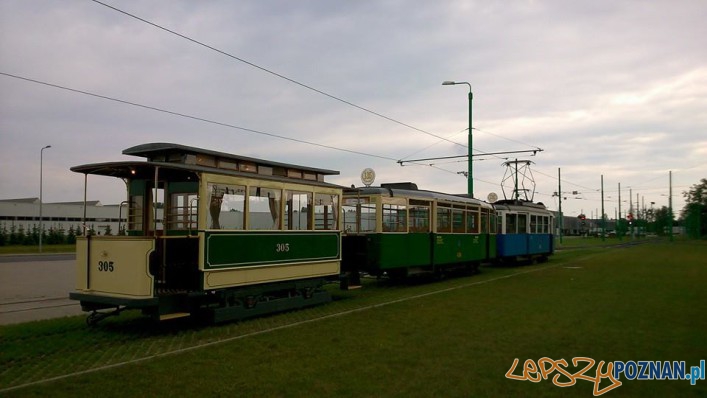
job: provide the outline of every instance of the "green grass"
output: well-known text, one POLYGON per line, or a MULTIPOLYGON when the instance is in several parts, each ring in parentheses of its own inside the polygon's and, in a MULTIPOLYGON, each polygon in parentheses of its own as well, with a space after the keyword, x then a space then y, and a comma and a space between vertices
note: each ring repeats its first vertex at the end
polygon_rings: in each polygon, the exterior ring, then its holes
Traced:
MULTIPOLYGON (((574 387, 558 388, 549 379, 535 383, 504 378, 514 359, 567 359, 584 356, 600 360, 684 360, 690 367, 706 357, 707 303, 707 242, 652 243, 626 248, 573 250, 556 254, 547 264, 513 268, 484 268, 482 274, 437 282, 390 286, 370 281, 363 290, 338 293, 338 300, 328 305, 244 322, 205 327, 182 322, 152 324, 134 313, 107 320, 96 328, 87 328, 79 317, 0 327, 0 389, 142 358, 146 360, 4 392, 8 396, 298 396, 583 396, 591 396, 593 384, 579 379, 574 387), (180 349, 188 350, 171 355, 159 356, 180 349), (331 316, 344 311, 354 311, 340 316, 331 316), (190 346, 213 344, 191 350, 190 346)), ((707 394, 707 380, 691 387, 688 381, 623 381, 623 385, 604 396, 698 396, 707 394)))
MULTIPOLYGON (((660 238, 637 237, 638 238, 626 237, 619 238, 617 237, 606 237, 603 239, 599 237, 566 236, 562 236, 562 244, 557 236, 555 239, 556 248, 565 249, 583 248, 592 247, 602 247, 619 245, 634 242, 644 242, 650 240, 652 241, 660 238)), ((660 239, 667 240, 667 238, 662 238, 660 239)))
MULTIPOLYGON (((38 245, 12 245, 10 246, 0 246, 0 255, 5 254, 5 255, 18 254, 39 254, 39 249, 38 245)), ((74 253, 76 249, 74 244, 60 244, 56 245, 42 245, 42 253, 74 253)))

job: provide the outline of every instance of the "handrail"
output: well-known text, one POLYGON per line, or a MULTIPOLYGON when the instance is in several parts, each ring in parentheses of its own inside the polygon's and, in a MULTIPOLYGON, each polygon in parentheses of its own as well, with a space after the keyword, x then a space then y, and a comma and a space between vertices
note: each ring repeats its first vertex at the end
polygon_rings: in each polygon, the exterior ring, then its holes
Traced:
MULTIPOLYGON (((188 235, 191 236, 192 215, 192 213, 193 202, 196 201, 198 202, 199 198, 197 195, 197 197, 191 199, 189 203, 188 220, 187 224, 188 226, 188 235)), ((198 208, 197 210, 197 215, 198 213, 198 208)), ((197 219, 197 223, 198 225, 198 221, 197 219)))
MULTIPOLYGON (((129 201, 125 200, 127 201, 122 201, 119 205, 119 216, 118 231, 118 235, 121 235, 121 231, 122 213, 122 208, 123 204, 129 204, 129 201)), ((129 212, 128 213, 129 215, 129 212)))

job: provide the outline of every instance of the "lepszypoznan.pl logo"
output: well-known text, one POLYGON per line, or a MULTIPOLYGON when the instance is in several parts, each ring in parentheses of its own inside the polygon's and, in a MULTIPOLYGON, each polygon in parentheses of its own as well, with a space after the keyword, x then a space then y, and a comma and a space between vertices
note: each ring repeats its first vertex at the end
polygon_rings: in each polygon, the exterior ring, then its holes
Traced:
POLYGON ((551 378, 553 384, 559 387, 569 387, 575 385, 578 380, 585 380, 593 383, 593 396, 600 396, 622 385, 621 380, 689 380, 691 385, 695 385, 699 380, 705 380, 705 360, 701 360, 699 366, 691 366, 688 370, 685 361, 617 361, 610 362, 602 361, 597 362, 593 359, 586 357, 576 357, 572 359, 572 368, 584 367, 573 373, 568 372, 569 364, 565 359, 554 360, 546 356, 537 360, 527 359, 520 370, 516 370, 520 359, 515 358, 511 367, 504 376, 509 379, 536 383, 551 378), (605 379, 609 384, 601 389, 601 384, 605 379), (596 366, 594 375, 588 374, 596 366))

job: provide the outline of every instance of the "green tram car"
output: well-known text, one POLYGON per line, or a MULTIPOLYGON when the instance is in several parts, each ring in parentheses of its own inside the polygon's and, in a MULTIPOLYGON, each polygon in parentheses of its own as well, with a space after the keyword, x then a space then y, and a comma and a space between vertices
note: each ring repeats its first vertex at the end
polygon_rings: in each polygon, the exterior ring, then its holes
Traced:
POLYGON ((476 271, 481 263, 493 260, 496 254, 496 216, 492 205, 476 199, 417 189, 414 183, 395 183, 372 187, 344 189, 344 196, 342 204, 343 246, 342 279, 346 274, 355 285, 357 275, 361 272, 376 276, 386 275, 392 278, 400 278, 419 273, 432 273, 441 274, 456 269, 476 271))
POLYGON ((77 239, 77 288, 69 297, 80 302, 84 311, 91 311, 86 322, 92 323, 126 309, 138 309, 160 320, 195 315, 217 322, 319 304, 331 300, 329 293, 321 288, 327 279, 339 277, 341 257, 340 207, 342 187, 324 182, 325 176, 340 174, 334 171, 273 162, 174 144, 152 143, 125 149, 122 154, 146 158, 146 160, 90 164, 73 167, 72 171, 84 174, 87 186, 89 174, 123 179, 127 189, 127 222, 117 235, 87 236, 77 239))

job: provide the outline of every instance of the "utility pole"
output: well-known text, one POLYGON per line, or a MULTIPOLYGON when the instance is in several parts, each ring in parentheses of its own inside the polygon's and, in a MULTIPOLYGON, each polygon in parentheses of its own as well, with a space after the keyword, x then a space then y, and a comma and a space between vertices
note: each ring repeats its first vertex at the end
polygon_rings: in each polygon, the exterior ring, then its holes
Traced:
POLYGON ((42 210, 43 202, 42 194, 43 178, 43 151, 46 149, 51 148, 51 145, 48 145, 40 149, 40 185, 39 208, 39 221, 40 225, 39 230, 39 253, 42 253, 42 248, 43 228, 44 230, 43 221, 43 208, 42 210))
POLYGON ((672 171, 669 171, 669 233, 670 241, 672 242, 674 241, 673 232, 673 219, 672 198, 672 171))
MULTIPOLYGON (((641 214, 641 204, 638 200, 638 192, 636 192, 636 213, 641 214)), ((642 218, 640 217, 636 217, 636 227, 638 236, 641 236, 641 227, 638 223, 638 219, 639 220, 642 218)))
POLYGON ((559 233, 560 244, 562 244, 563 215, 562 210, 562 201, 561 180, 561 170, 562 169, 558 168, 558 186, 559 208, 559 215, 558 219, 559 233))
POLYGON ((473 178, 472 147, 472 106, 473 96, 472 89, 470 83, 466 82, 444 81, 441 85, 450 85, 465 84, 469 86, 468 103, 469 108, 468 117, 468 160, 467 183, 467 193, 469 197, 474 198, 473 178))
POLYGON ((628 191, 628 213, 631 217, 631 219, 627 222, 631 223, 631 239, 636 239, 636 237, 633 233, 633 188, 629 188, 628 191))
MULTIPOLYGON (((618 184, 618 210, 617 227, 618 227, 620 222, 621 216, 621 187, 619 182, 618 184)), ((622 240, 623 236, 623 231, 620 234, 617 230, 617 236, 618 234, 620 240, 622 240)), ((623 225, 622 224, 622 228, 623 230, 623 225)))
POLYGON ((602 230, 601 228, 602 241, 605 241, 606 227, 605 222, 604 211, 604 184, 603 173, 601 176, 601 220, 602 218, 601 226, 602 230))

